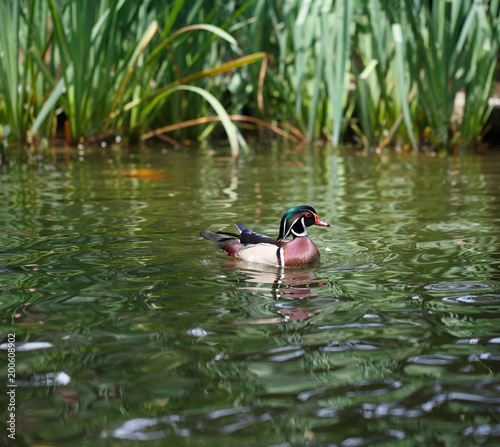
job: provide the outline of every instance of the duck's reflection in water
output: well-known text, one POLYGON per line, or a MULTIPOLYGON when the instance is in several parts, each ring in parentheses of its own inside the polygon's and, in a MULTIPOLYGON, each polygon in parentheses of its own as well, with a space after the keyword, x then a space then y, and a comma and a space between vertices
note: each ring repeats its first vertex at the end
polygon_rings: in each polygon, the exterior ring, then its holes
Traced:
POLYGON ((238 289, 254 292, 259 292, 259 295, 272 298, 273 302, 265 301, 267 309, 281 316, 276 318, 259 318, 246 321, 247 324, 269 324, 281 322, 306 320, 322 311, 324 303, 323 298, 325 283, 317 275, 317 270, 313 267, 308 267, 301 269, 286 269, 263 265, 258 265, 240 262, 237 268, 242 284, 238 289))

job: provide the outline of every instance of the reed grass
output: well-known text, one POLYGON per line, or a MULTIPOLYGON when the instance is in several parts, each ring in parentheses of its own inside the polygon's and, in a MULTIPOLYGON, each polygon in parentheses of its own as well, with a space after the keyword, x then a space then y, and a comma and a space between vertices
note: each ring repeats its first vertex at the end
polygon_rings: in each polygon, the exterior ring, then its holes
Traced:
MULTIPOLYGON (((45 4, 45 25, 49 13, 54 32, 46 41, 46 46, 55 48, 49 56, 39 44, 32 48, 26 45, 20 48, 34 60, 33 65, 44 78, 44 84, 51 87, 50 93, 39 96, 43 103, 38 109, 31 129, 32 133, 40 132, 60 104, 68 122, 66 137, 69 143, 73 144, 121 133, 136 141, 141 133, 162 121, 162 111, 172 120, 180 121, 186 118, 184 94, 180 103, 166 101, 175 92, 195 92, 204 102, 203 106, 197 103, 196 113, 216 110, 228 135, 233 156, 245 145, 237 128, 228 121, 228 113, 212 93, 197 87, 182 84, 200 83, 208 78, 220 76, 263 58, 263 53, 245 56, 234 38, 221 28, 209 23, 185 24, 196 17, 194 13, 202 11, 202 2, 197 2, 198 7, 189 10, 189 17, 182 20, 183 27, 176 27, 180 13, 188 11, 183 0, 178 0, 165 9, 153 1, 131 2, 116 0, 89 2, 70 1, 62 2, 38 0, 39 4, 45 4), (219 40, 232 47, 232 52, 241 56, 225 62, 219 56, 207 61, 206 50, 212 48, 216 54, 221 46, 219 40), (194 51, 186 51, 192 44, 191 39, 199 39, 201 45, 194 51)), ((19 66, 9 72, 5 71, 5 92, 18 92, 14 85, 27 85, 27 81, 9 78, 24 73, 19 66)), ((22 142, 27 131, 27 125, 20 126, 13 110, 7 113, 12 119, 11 126, 17 130, 16 139, 22 142)), ((21 105, 27 102, 23 98, 4 96, 9 104, 21 105)), ((5 42, 14 30, 12 26, 3 28, 5 42)), ((9 53, 9 59, 3 58, 7 67, 12 67, 13 55, 9 53)), ((10 11, 19 13, 20 5, 15 5, 10 11)), ((190 97, 190 105, 198 101, 190 97)), ((2 6, 9 8, 5 1, 2 6)))
POLYGON ((497 66, 496 62, 500 47, 500 4, 498 0, 489 1, 488 13, 478 4, 473 5, 474 12, 476 19, 475 27, 471 30, 472 41, 467 63, 471 69, 468 73, 465 89, 465 101, 462 118, 459 129, 461 133, 462 142, 463 146, 469 146, 482 138, 488 118, 493 108, 489 103, 489 99, 494 88, 494 83, 497 66))
MULTIPOLYGON (((0 0, 0 15, 2 22, 0 29, 0 124, 2 128, 8 125, 9 133, 14 140, 25 143, 32 123, 50 89, 44 82, 42 73, 38 65, 34 61, 33 53, 37 50, 42 56, 50 51, 48 47, 49 35, 47 23, 47 6, 45 2, 37 1, 28 2, 20 0, 0 0)), ((50 135, 51 125, 50 119, 54 113, 54 108, 46 120, 40 124, 40 133, 44 136, 50 135)))
POLYGON ((28 126, 28 115, 24 112, 24 107, 27 102, 28 71, 25 69, 24 64, 18 57, 18 48, 26 50, 28 43, 28 38, 26 29, 21 26, 22 12, 18 1, 14 0, 12 7, 5 0, 0 3, 0 13, 3 20, 3 26, 0 27, 0 42, 2 54, 0 58, 0 70, 2 74, 2 81, 0 84, 0 89, 3 101, 0 110, 2 123, 8 122, 13 134, 16 139, 23 139, 28 126), (24 86, 19 90, 18 85, 24 86))
POLYGON ((55 115, 63 113, 68 122, 66 137, 70 145, 122 135, 132 142, 159 135, 162 128, 169 131, 168 141, 181 145, 183 140, 220 136, 221 123, 235 157, 245 145, 233 117, 288 137, 308 140, 329 139, 335 146, 345 140, 349 127, 363 145, 374 148, 394 144, 416 149, 431 145, 435 150, 471 146, 481 139, 492 107, 487 102, 493 89, 500 41, 500 0, 487 3, 470 0, 427 2, 420 0, 244 0, 233 2, 213 2, 177 0, 171 2, 110 0, 83 1, 71 0, 0 0, 0 128, 11 132, 9 139, 21 143, 53 136, 55 115), (457 94, 465 95, 464 112, 454 119, 457 94))
POLYGON ((475 143, 481 135, 491 110, 487 103, 493 89, 500 38, 498 0, 488 5, 472 1, 448 1, 427 3, 416 0, 384 2, 377 0, 367 0, 364 4, 366 15, 357 27, 357 56, 363 70, 357 70, 358 100, 360 111, 360 127, 354 126, 358 134, 371 146, 386 145, 388 140, 401 143, 405 141, 415 148, 429 145, 435 149, 456 149, 460 145, 469 147, 475 143), (456 96, 464 91, 466 100, 460 120, 453 122, 452 116, 456 115, 456 96), (389 26, 393 36, 387 40, 389 26))
POLYGON ((286 98, 286 107, 280 104, 282 110, 281 114, 292 120, 307 136, 308 140, 324 137, 330 138, 336 146, 340 142, 342 131, 347 127, 346 112, 347 107, 350 63, 350 34, 353 2, 349 0, 333 1, 312 0, 306 1, 295 0, 287 2, 282 8, 268 1, 269 15, 276 41, 276 48, 267 49, 278 56, 278 71, 272 75, 277 78, 279 86, 272 85, 279 93, 280 103, 286 98))

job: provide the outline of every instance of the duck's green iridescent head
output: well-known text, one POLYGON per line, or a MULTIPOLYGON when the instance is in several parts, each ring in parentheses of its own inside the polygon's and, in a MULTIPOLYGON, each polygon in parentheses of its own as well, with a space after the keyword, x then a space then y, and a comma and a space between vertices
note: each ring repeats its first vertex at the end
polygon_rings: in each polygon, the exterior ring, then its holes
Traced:
POLYGON ((307 236, 307 227, 312 225, 327 226, 327 227, 331 225, 320 220, 315 211, 311 206, 301 205, 292 208, 285 212, 281 220, 280 229, 278 240, 285 240, 291 233, 293 237, 303 237, 307 236))

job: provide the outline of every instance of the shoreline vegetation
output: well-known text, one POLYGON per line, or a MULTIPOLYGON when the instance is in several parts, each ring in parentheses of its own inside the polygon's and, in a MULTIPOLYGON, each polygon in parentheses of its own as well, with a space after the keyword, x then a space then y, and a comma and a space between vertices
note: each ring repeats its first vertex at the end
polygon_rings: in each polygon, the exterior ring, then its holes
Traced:
POLYGON ((102 142, 140 143, 159 139, 172 146, 191 145, 210 138, 227 138, 234 158, 247 147, 243 134, 284 138, 296 144, 325 140, 334 145, 354 141, 365 147, 380 149, 389 146, 410 150, 455 152, 460 148, 473 148, 482 142, 493 106, 490 100, 494 87, 500 43, 500 0, 485 2, 469 0, 426 1, 416 0, 237 0, 230 2, 185 1, 63 0, 0 0, 0 148, 4 162, 11 146, 42 149, 60 140, 75 148, 102 142))

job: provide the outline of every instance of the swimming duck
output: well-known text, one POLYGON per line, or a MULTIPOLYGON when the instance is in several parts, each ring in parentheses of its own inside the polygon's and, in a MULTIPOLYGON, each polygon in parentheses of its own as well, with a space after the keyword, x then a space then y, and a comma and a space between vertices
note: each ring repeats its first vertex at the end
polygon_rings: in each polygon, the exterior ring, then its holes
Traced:
POLYGON ((278 238, 271 237, 256 233, 240 223, 236 224, 240 234, 221 232, 201 231, 200 236, 213 242, 223 249, 226 254, 249 262, 272 265, 282 267, 297 267, 314 263, 320 260, 319 250, 307 234, 307 228, 312 225, 330 227, 328 223, 321 221, 312 207, 305 205, 301 205, 292 208, 285 212, 281 220, 280 229, 278 238), (286 240, 291 234, 292 240, 286 240))

